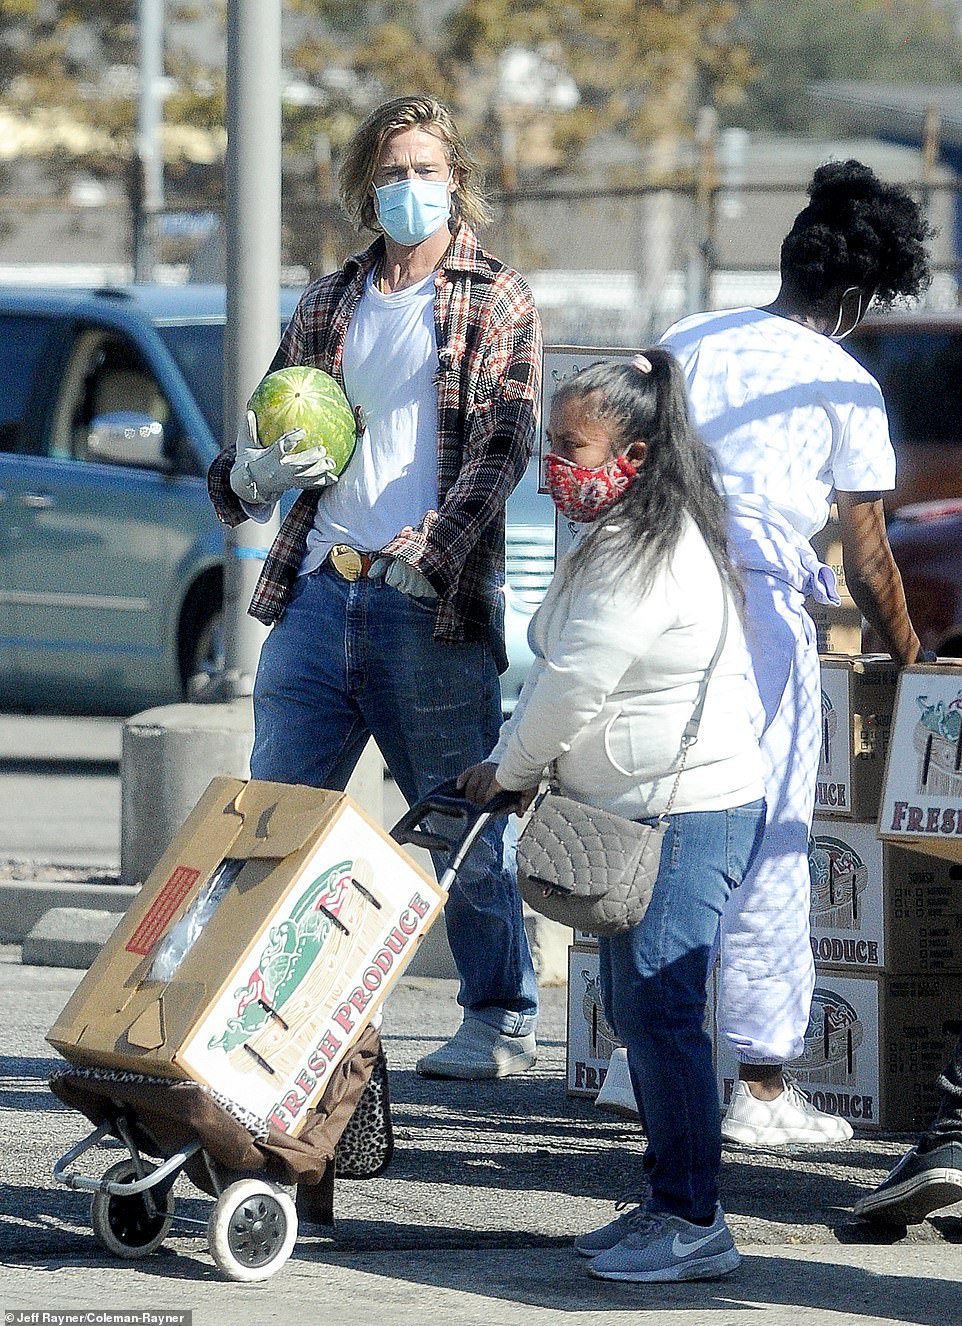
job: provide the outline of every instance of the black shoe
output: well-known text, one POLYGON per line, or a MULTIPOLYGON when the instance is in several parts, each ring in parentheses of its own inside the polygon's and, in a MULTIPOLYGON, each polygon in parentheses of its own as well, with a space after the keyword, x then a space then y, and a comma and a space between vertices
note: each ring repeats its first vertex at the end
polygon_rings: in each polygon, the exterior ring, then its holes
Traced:
POLYGON ((859 1199, 852 1209, 856 1216, 875 1222, 901 1225, 916 1224, 923 1221, 929 1213, 962 1201, 962 1142, 952 1141, 925 1152, 910 1150, 882 1182, 875 1191, 859 1199))

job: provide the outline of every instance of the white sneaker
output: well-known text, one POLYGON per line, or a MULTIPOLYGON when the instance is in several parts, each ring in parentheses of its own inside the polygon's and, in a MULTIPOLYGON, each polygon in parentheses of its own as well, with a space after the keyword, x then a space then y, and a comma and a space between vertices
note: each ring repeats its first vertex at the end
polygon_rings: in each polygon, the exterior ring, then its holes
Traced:
POLYGON ((853 1130, 846 1120, 826 1113, 815 1108, 792 1081, 786 1078, 784 1091, 772 1101, 762 1101, 753 1096, 745 1082, 736 1081, 730 1104, 721 1125, 721 1133, 724 1140, 748 1146, 776 1147, 799 1143, 825 1144, 845 1141, 853 1137, 853 1130))
POLYGON ((626 1048, 617 1048, 612 1052, 604 1081, 594 1103, 600 1109, 635 1119, 640 1117, 628 1067, 627 1052, 626 1048))

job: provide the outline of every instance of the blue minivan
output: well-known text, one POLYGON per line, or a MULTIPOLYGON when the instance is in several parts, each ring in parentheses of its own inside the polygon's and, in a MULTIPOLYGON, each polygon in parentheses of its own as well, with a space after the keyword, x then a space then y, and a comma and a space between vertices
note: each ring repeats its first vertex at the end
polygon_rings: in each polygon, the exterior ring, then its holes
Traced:
MULTIPOLYGON (((122 715, 185 698, 193 678, 221 667, 224 533, 208 501, 205 473, 224 436, 222 387, 225 304, 224 287, 189 285, 76 291, 0 288, 0 708, 122 715)), ((506 626, 512 666, 504 680, 505 707, 510 710, 530 660, 525 637, 527 624, 546 587, 553 565, 553 508, 537 490, 535 464, 509 505, 506 626)), ((281 327, 292 314, 299 291, 284 290, 280 302, 281 327)))
MULTIPOLYGON (((223 288, 194 285, 76 291, 0 289, 0 706, 117 715, 184 698, 191 676, 215 669, 222 649, 222 568, 225 537, 208 501, 205 474, 223 438, 222 370, 225 299, 223 288)), ((281 321, 291 315, 298 292, 282 294, 281 321)))

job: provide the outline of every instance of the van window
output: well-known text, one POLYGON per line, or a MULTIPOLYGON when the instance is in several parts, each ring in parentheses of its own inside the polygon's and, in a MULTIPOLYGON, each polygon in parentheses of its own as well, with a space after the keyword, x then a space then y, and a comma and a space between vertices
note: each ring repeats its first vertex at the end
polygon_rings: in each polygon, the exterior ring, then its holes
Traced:
POLYGON ((181 371, 218 447, 223 446, 223 403, 224 327, 222 323, 171 324, 158 324, 157 331, 181 371))
POLYGON ((87 451, 92 424, 100 417, 128 411, 145 415, 165 426, 170 423, 170 408, 144 358, 136 346, 124 337, 99 324, 80 328, 72 344, 63 374, 61 387, 49 434, 46 454, 59 459, 104 461, 87 451))
POLYGON ((19 315, 1 315, 0 320, 0 383, 4 384, 0 396, 0 451, 21 452, 34 450, 32 440, 36 433, 36 422, 31 426, 28 411, 37 381, 38 371, 46 359, 46 349, 52 329, 49 319, 19 315))
MULTIPOLYGON (((218 448, 224 445, 224 385, 225 327, 223 321, 206 321, 182 322, 159 320, 155 324, 157 332, 176 363, 209 427, 218 448)), ((279 325, 279 336, 283 331, 292 311, 297 292, 287 291, 282 294, 282 307, 286 313, 279 325)), ((234 435, 232 426, 230 438, 234 435)))
POLYGON ((854 334, 845 345, 879 382, 887 407, 893 441, 913 443, 961 443, 962 439, 962 332, 894 331, 881 334, 854 334))

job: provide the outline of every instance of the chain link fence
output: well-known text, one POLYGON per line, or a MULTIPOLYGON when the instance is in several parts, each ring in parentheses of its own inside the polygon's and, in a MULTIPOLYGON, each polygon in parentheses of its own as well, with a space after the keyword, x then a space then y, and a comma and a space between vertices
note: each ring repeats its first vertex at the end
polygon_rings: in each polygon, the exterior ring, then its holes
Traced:
MULTIPOLYGON (((628 347, 652 341, 676 318, 698 310, 767 303, 777 293, 780 244, 806 199, 803 185, 755 184, 734 190, 721 187, 701 192, 691 187, 615 189, 602 192, 518 193, 499 199, 497 220, 484 235, 486 246, 527 275, 544 319, 546 342, 628 347)), ((908 185, 923 206, 936 233, 932 245, 934 282, 924 298, 926 307, 944 309, 962 304, 962 182, 908 185)))
MULTIPOLYGON (((690 185, 565 190, 524 190, 495 197, 495 219, 481 237, 485 247, 526 275, 542 314, 547 342, 612 347, 648 344, 676 318, 695 310, 765 303, 777 293, 780 243, 806 199, 803 184, 750 184, 702 189, 690 185)), ((131 211, 121 203, 77 209, 49 200, 8 199, 0 201, 0 281, 63 285, 121 284, 132 278, 131 211)), ((300 285, 328 271, 369 241, 351 230, 332 202, 284 203, 282 271, 285 284, 300 285)), ((173 211, 157 218, 157 279, 169 282, 224 280, 223 219, 213 209, 173 211)), ((962 181, 908 184, 923 205, 936 232, 932 250, 935 277, 925 305, 942 310, 962 304, 962 181)))

